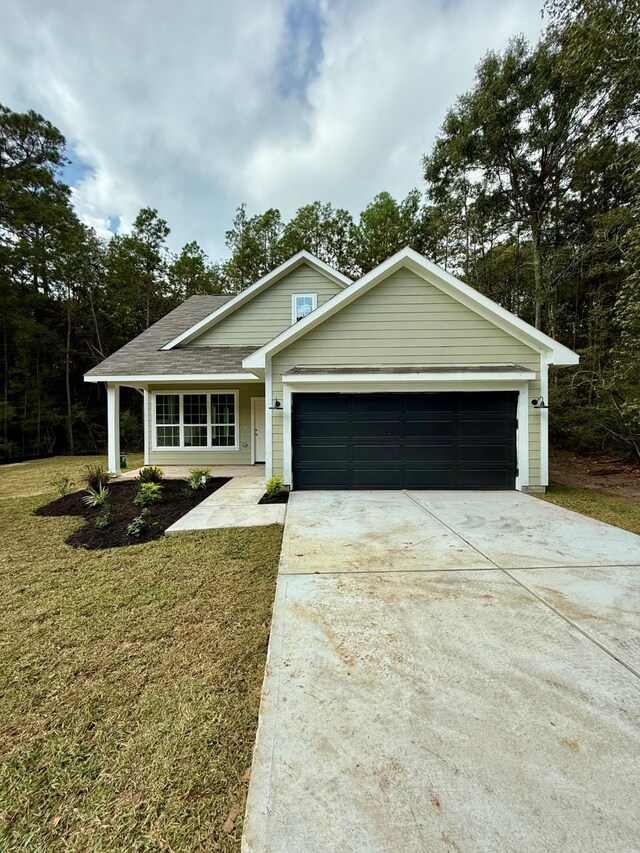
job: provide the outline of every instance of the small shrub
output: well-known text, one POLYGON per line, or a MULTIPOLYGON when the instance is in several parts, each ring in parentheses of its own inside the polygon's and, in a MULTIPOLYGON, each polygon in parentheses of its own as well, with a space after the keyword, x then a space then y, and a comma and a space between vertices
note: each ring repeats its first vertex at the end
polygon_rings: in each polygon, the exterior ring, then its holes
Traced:
POLYGON ((154 483, 158 484, 164 479, 164 471, 158 466, 145 466, 140 471, 138 475, 138 480, 143 483, 154 483))
POLYGON ((209 469, 203 468, 195 468, 190 470, 188 477, 186 479, 188 486, 193 490, 204 489, 211 478, 211 473, 209 469))
POLYGON ((146 525, 149 514, 149 508, 143 508, 140 515, 134 518, 127 528, 127 536, 131 538, 138 537, 146 525))
POLYGON ((104 507, 103 511, 97 516, 94 522, 95 529, 103 529, 111 525, 114 519, 113 509, 108 502, 104 507))
POLYGON ((148 507, 162 499, 161 488, 159 484, 152 482, 142 482, 140 488, 134 500, 134 504, 141 507, 148 507))
POLYGON ((100 488, 96 489, 90 487, 86 489, 87 494, 82 497, 82 502, 89 507, 103 507, 107 504, 109 493, 109 489, 102 485, 100 488))
POLYGON ((99 491, 102 487, 106 487, 109 481, 114 475, 101 465, 85 465, 81 479, 87 488, 87 490, 99 491))
POLYGON ((69 494, 73 491, 75 484, 69 477, 61 473, 57 473, 49 482, 49 484, 56 489, 61 497, 63 497, 69 494))
POLYGON ((279 495, 284 489, 284 482, 282 477, 278 476, 272 476, 266 483, 266 493, 271 497, 275 497, 279 495))

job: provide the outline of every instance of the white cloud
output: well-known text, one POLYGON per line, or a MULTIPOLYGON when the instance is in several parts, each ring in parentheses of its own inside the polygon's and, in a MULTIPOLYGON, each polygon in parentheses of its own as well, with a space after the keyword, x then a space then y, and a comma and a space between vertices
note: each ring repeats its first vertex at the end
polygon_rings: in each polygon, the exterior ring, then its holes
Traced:
POLYGON ((195 0, 180 5, 172 0, 122 0, 110 3, 36 0, 21 4, 0 0, 0 100, 14 109, 36 108, 58 126, 92 169, 73 193, 81 217, 104 233, 110 216, 120 216, 123 229, 129 228, 140 206, 156 206, 172 227, 172 246, 197 238, 213 258, 224 254, 224 232, 238 203, 247 202, 252 213, 274 205, 288 216, 301 204, 319 198, 357 212, 383 188, 399 196, 421 183, 420 158, 429 149, 448 106, 472 84, 474 67, 487 49, 504 47, 509 37, 521 31, 535 39, 541 27, 539 9, 533 0, 371 0, 365 3, 300 0, 296 26, 291 26, 292 3, 285 0, 195 0), (315 45, 314 63, 307 63, 299 45, 315 45), (287 74, 299 75, 290 91, 282 82, 287 74))

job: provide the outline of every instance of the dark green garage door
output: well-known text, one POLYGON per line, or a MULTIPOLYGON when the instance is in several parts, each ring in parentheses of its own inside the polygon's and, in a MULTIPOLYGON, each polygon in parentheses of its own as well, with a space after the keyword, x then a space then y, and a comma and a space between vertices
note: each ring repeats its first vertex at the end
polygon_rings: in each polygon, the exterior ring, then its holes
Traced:
POLYGON ((514 489, 516 473, 516 392, 453 393, 292 394, 293 489, 400 489, 404 488, 447 489, 514 489))

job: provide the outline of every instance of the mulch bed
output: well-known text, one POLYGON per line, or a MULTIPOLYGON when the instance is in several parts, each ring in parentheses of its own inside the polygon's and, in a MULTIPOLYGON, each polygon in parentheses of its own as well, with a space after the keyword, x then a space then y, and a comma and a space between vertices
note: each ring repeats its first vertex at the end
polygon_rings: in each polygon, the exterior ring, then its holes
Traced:
POLYGON ((286 504, 289 499, 289 492, 285 490, 278 493, 280 494, 274 496, 270 496, 266 493, 262 496, 258 503, 261 504, 286 504))
POLYGON ((215 478, 210 480, 205 488, 194 491, 182 480, 163 480, 162 485, 162 501, 151 506, 147 522, 137 537, 127 537, 127 526, 143 511, 133 501, 141 484, 136 480, 109 484, 109 499, 113 513, 113 521, 108 527, 100 529, 95 527, 95 520, 102 512, 104 508, 89 508, 82 501, 83 492, 74 492, 37 509, 34 515, 43 516, 77 516, 85 518, 85 524, 66 539, 66 543, 76 548, 94 550, 138 544, 161 538, 167 528, 227 482, 231 478, 215 478))

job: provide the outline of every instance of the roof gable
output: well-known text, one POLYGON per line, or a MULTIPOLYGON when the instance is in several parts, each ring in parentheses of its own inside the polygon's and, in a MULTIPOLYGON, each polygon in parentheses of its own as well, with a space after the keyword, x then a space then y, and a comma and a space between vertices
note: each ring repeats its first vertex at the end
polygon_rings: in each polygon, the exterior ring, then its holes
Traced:
POLYGON ((406 268, 525 345, 547 356, 551 364, 578 364, 578 356, 572 351, 506 310, 410 248, 405 248, 377 267, 315 312, 285 331, 244 360, 243 366, 248 369, 260 369, 265 367, 267 357, 272 356, 300 338, 402 268, 406 268))
POLYGON ((233 297, 222 306, 167 343, 162 349, 167 350, 188 344, 225 318, 241 308, 255 297, 299 267, 305 264, 327 277, 342 289, 351 283, 351 279, 331 267, 308 252, 303 250, 292 257, 250 286, 233 297))

